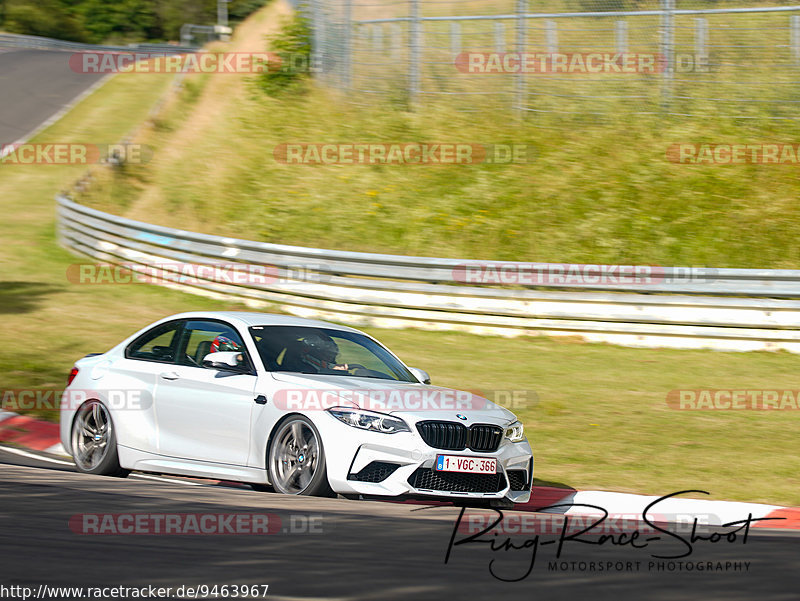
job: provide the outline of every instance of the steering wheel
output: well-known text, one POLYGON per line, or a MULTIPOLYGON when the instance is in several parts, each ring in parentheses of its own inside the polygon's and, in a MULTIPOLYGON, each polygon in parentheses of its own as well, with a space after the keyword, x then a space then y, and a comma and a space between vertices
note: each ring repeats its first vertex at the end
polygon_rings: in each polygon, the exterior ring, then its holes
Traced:
POLYGON ((355 376, 369 376, 372 371, 360 364, 348 364, 348 372, 355 376))

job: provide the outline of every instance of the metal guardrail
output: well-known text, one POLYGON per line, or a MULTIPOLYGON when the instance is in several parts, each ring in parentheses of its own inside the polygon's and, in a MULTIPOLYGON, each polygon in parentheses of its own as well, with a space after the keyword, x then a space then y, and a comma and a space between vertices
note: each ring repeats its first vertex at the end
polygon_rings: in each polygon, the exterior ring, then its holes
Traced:
POLYGON ((168 44, 151 44, 143 43, 124 46, 108 45, 98 45, 74 42, 44 37, 15 34, 0 34, 0 48, 27 48, 49 50, 57 50, 78 52, 83 51, 132 52, 157 53, 167 53, 171 54, 196 52, 197 48, 172 45, 168 44))
MULTIPOLYGON (((272 244, 190 232, 135 221, 79 205, 64 196, 57 197, 59 237, 64 247, 100 262, 120 265, 144 275, 173 263, 179 273, 181 265, 269 265, 276 269, 268 282, 237 284, 212 274, 187 281, 167 281, 164 285, 203 295, 236 300, 258 308, 277 306, 292 314, 363 325, 466 331, 479 334, 580 336, 586 340, 644 347, 706 348, 729 350, 786 350, 800 353, 800 270, 719 269, 702 271, 679 268, 659 269, 659 281, 593 285, 561 283, 524 287, 464 285, 453 275, 466 266, 514 266, 520 264, 351 252, 272 244)), ((563 270, 563 265, 537 265, 544 273, 563 270)))

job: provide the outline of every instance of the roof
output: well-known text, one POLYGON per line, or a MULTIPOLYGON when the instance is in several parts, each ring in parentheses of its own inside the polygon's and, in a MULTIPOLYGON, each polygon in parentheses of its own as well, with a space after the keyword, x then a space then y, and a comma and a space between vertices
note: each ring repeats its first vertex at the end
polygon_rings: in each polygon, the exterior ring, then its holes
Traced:
POLYGON ((172 315, 167 319, 202 318, 215 318, 230 321, 238 321, 247 327, 256 326, 280 325, 293 326, 321 327, 353 332, 358 332, 358 330, 345 326, 329 322, 277 314, 255 312, 223 311, 197 311, 172 315))

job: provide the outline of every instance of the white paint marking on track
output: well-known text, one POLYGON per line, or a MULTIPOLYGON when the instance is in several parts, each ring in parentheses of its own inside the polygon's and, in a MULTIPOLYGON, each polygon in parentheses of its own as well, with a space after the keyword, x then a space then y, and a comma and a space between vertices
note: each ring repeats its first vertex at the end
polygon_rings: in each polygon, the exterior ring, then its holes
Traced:
POLYGON ((69 457, 64 448, 60 442, 44 450, 45 453, 52 455, 58 455, 64 457, 69 457))
POLYGON ((0 445, 0 450, 13 454, 56 464, 70 466, 74 466, 73 461, 66 461, 45 456, 32 453, 19 449, 0 445))
MULTIPOLYGON (((650 516, 668 516, 670 522, 691 523, 695 517, 699 523, 719 526, 743 519, 749 514, 756 518, 762 518, 781 508, 780 506, 752 503, 671 497, 663 500, 650 510, 650 516)), ((576 504, 566 510, 566 515, 585 515, 599 517, 603 515, 596 510, 586 507, 587 505, 614 509, 607 510, 611 513, 635 516, 643 515, 647 506, 656 501, 660 497, 602 491, 576 491, 567 502, 576 504)))
MULTIPOLYGON (((43 455, 33 453, 12 447, 0 445, 0 450, 13 454, 42 461, 73 467, 75 462, 57 459, 43 455)), ((161 481, 169 483, 180 484, 190 486, 212 486, 212 485, 182 480, 167 478, 153 475, 133 473, 129 476, 132 478, 161 481)))
MULTIPOLYGON (((0 422, 17 416, 17 414, 16 413, 0 410, 0 422)), ((0 153, 0 158, 2 158, 2 156, 0 153)))

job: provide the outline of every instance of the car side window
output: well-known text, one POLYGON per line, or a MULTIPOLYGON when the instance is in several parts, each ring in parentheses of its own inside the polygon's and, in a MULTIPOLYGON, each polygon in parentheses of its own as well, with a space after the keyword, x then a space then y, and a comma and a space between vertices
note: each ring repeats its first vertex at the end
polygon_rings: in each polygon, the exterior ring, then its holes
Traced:
POLYGON ((177 346, 179 339, 178 333, 183 325, 181 321, 162 324, 150 330, 135 340, 127 347, 125 355, 128 358, 158 362, 171 363, 175 361, 177 346))
POLYGON ((202 320, 187 321, 183 334, 183 349, 178 361, 179 364, 199 367, 203 367, 203 359, 209 354, 215 352, 236 352, 241 353, 241 365, 249 365, 244 344, 238 332, 231 326, 222 322, 202 320))

